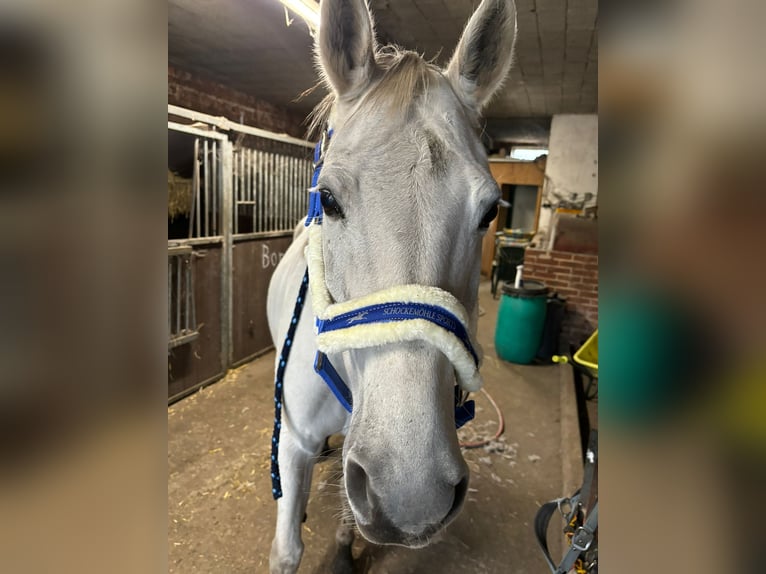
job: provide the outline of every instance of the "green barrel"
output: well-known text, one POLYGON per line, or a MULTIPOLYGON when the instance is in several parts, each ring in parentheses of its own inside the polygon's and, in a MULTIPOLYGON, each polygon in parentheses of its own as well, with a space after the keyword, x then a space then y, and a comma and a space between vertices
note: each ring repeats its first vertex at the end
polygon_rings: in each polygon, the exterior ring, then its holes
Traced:
POLYGON ((517 288, 507 282, 503 287, 503 293, 499 307, 495 336, 495 345, 498 356, 503 360, 523 364, 529 364, 534 359, 540 346, 545 321, 548 289, 545 285, 536 281, 526 280, 522 287, 517 288))

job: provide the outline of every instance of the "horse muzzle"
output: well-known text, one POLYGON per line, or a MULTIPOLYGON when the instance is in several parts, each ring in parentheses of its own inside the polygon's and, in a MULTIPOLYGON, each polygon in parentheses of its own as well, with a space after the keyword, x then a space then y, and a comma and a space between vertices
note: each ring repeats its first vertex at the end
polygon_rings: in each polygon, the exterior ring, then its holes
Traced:
POLYGON ((463 463, 456 477, 421 477, 412 481, 387 480, 383 478, 372 479, 364 466, 349 455, 345 465, 345 483, 348 499, 359 529, 364 537, 375 544, 404 546, 416 549, 428 545, 434 537, 458 515, 464 502, 468 487, 468 470, 463 463))

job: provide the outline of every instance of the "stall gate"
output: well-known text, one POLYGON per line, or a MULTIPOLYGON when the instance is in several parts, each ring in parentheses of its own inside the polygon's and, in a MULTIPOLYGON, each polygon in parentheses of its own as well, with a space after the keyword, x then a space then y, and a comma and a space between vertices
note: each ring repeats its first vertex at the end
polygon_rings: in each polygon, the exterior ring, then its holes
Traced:
POLYGON ((306 212, 311 173, 311 143, 169 105, 168 114, 182 119, 178 122, 169 120, 169 165, 172 146, 176 159, 189 149, 188 177, 169 172, 168 309, 168 398, 173 401, 223 376, 229 368, 239 365, 270 349, 272 344, 266 321, 266 299, 268 284, 274 269, 291 242, 294 229, 306 212))

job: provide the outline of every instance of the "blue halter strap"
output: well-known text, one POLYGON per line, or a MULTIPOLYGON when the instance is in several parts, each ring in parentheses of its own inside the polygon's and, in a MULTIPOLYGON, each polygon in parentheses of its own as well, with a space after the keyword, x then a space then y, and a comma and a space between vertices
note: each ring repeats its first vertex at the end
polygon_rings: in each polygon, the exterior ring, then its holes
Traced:
MULTIPOLYGON (((406 303, 393 302, 365 307, 339 315, 330 319, 316 319, 317 334, 348 328, 354 325, 403 321, 414 319, 425 319, 454 334, 463 344, 469 352, 478 367, 479 359, 471 343, 466 330, 462 323, 451 313, 438 306, 420 303, 406 303)), ((320 351, 316 356, 314 368, 326 383, 335 396, 348 412, 352 411, 352 394, 325 354, 320 351)), ((455 386, 455 413, 456 429, 474 418, 474 401, 462 402, 462 394, 458 386, 455 386)))
POLYGON ((424 319, 455 335, 467 349, 478 367, 479 358, 472 345, 467 331, 461 321, 450 312, 439 306, 423 303, 388 302, 364 307, 324 320, 316 319, 317 334, 345 329, 351 326, 375 323, 386 323, 416 319, 424 319))

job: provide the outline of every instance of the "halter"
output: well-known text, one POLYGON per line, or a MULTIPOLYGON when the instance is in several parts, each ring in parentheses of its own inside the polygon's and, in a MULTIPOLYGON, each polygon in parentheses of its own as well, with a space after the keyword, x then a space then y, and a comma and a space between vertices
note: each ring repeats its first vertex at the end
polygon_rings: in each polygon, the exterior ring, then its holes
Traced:
POLYGON ((353 407, 353 399, 349 388, 326 355, 356 349, 363 349, 401 342, 424 341, 434 346, 447 356, 455 369, 458 383, 455 387, 455 423, 457 429, 475 417, 475 402, 467 400, 468 393, 480 390, 482 382, 479 369, 481 359, 479 349, 468 328, 468 315, 464 307, 450 292, 434 287, 414 284, 394 286, 362 297, 339 303, 334 302, 326 285, 322 238, 323 209, 317 183, 332 130, 325 130, 315 148, 312 186, 309 190, 309 207, 306 221, 309 237, 306 253, 308 264, 285 343, 280 358, 275 384, 275 424, 272 442, 272 490, 275 500, 282 495, 278 463, 278 450, 284 370, 295 329, 302 310, 307 284, 310 289, 315 320, 317 350, 314 368, 344 408, 350 413, 353 407))

